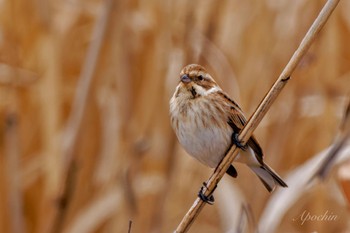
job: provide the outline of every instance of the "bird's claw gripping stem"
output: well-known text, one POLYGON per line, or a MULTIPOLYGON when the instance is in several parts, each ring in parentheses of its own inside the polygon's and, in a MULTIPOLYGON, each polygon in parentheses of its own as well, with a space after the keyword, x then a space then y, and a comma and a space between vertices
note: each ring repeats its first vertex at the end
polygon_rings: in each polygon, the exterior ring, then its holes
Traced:
MULTIPOLYGON (((206 182, 203 182, 203 186, 201 187, 199 191, 198 196, 202 201, 208 204, 213 205, 215 201, 215 199, 213 195, 211 194, 207 196, 204 193, 204 186, 207 190, 207 186, 206 182)), ((215 187, 213 191, 212 191, 213 193, 216 188, 217 187, 215 187)))

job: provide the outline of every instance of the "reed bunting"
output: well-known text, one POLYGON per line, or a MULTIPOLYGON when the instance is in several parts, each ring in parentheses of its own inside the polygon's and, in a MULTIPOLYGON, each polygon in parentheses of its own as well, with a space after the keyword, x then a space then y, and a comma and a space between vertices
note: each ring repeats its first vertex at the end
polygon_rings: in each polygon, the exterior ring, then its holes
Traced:
MULTIPOLYGON (((234 161, 245 163, 260 179, 269 192, 273 191, 276 185, 287 187, 287 185, 263 160, 263 153, 261 148, 254 136, 251 136, 246 146, 242 146, 237 139, 238 134, 246 122, 246 120, 241 109, 238 104, 231 99, 218 85, 202 66, 195 64, 185 66, 180 74, 180 81, 170 101, 170 110, 171 124, 176 134, 179 141, 186 151, 188 153, 202 163, 214 169, 223 158, 234 143, 242 150, 234 161)), ((237 171, 231 164, 227 173, 233 177, 237 177, 237 171)))

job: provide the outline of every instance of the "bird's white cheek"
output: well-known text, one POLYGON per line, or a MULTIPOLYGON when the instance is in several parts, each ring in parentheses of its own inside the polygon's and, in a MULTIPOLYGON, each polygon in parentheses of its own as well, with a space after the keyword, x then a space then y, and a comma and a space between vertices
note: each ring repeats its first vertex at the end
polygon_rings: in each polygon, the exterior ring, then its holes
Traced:
POLYGON ((217 86, 213 86, 213 87, 207 90, 208 89, 203 88, 203 87, 198 85, 194 85, 196 92, 201 96, 206 96, 212 94, 210 93, 214 93, 220 90, 221 90, 221 88, 217 86))
POLYGON ((202 87, 198 85, 194 85, 194 87, 198 95, 202 96, 206 96, 207 94, 207 90, 202 87))
POLYGON ((213 86, 212 88, 207 91, 207 95, 208 95, 212 93, 214 93, 219 91, 222 89, 218 86, 213 86))

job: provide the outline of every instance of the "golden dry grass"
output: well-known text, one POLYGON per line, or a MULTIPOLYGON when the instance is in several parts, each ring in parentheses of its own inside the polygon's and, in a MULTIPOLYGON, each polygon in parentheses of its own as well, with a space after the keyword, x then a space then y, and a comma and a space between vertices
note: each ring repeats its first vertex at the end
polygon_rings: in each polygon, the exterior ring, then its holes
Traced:
MULTIPOLYGON (((199 63, 205 66, 226 91, 238 101, 248 117, 278 76, 322 6, 324 1, 252 1, 154 1, 83 1, 77 0, 65 1, 3 0, 0 6, 0 122, 0 232, 127 232, 129 219, 133 221, 131 232, 172 232, 190 206, 202 182, 207 179, 211 170, 188 157, 179 145, 169 124, 168 103, 178 81, 179 70, 188 63, 199 63)), ((255 133, 265 151, 267 163, 284 176, 330 145, 337 131, 347 96, 350 92, 350 2, 342 1, 290 81, 255 133)), ((334 173, 329 181, 316 186, 303 196, 285 215, 277 232, 348 232, 350 228, 347 222, 350 214, 345 204, 338 199, 343 194, 338 188, 337 177, 334 173), (336 221, 293 221, 305 210, 317 215, 329 210, 339 217, 336 221)), ((256 178, 243 166, 238 165, 239 176, 236 180, 226 179, 228 185, 235 185, 249 205, 254 219, 249 222, 248 232, 252 232, 270 196, 256 178)), ((190 232, 227 232, 225 221, 236 221, 222 214, 225 205, 218 204, 204 208, 190 232)), ((217 191, 217 202, 224 196, 217 191)), ((226 207, 236 208, 234 204, 226 207)))

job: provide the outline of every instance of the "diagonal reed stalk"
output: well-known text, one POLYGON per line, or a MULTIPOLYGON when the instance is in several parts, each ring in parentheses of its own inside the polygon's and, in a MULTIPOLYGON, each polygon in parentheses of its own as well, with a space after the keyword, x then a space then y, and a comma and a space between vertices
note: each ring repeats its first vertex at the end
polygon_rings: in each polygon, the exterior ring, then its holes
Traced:
MULTIPOLYGON (((277 80, 266 95, 240 133, 238 138, 244 146, 260 122, 279 94, 287 83, 296 67, 311 45, 325 24, 340 0, 328 0, 316 19, 310 28, 297 49, 277 80)), ((230 165, 238 154, 239 150, 234 144, 225 157, 217 167, 207 182, 206 188, 204 194, 208 196, 212 194, 221 179, 230 165)), ((175 231, 177 233, 187 232, 194 221, 206 203, 199 198, 197 198, 180 223, 175 231)))

